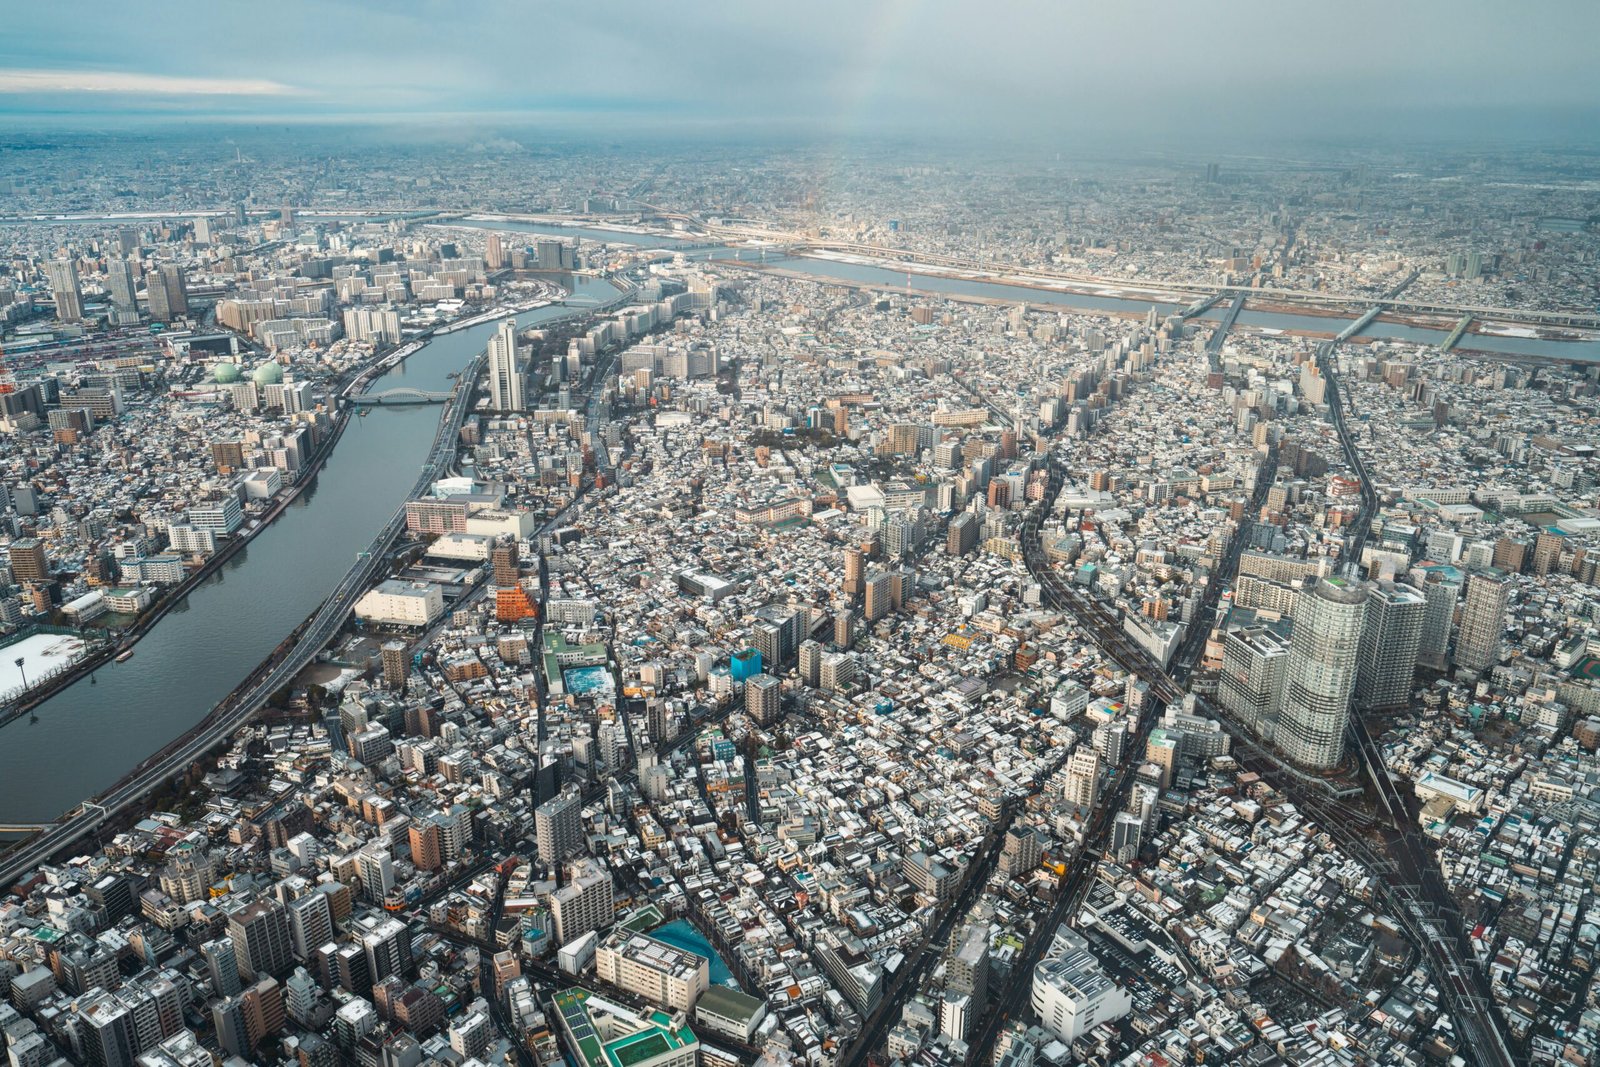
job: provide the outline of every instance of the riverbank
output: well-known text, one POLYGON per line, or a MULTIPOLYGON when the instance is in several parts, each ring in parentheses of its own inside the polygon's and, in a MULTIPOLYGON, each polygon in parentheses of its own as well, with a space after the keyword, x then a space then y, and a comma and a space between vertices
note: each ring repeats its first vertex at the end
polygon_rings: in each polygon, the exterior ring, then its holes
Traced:
MULTIPOLYGON (((449 465, 439 435, 441 414, 427 406, 373 406, 370 416, 343 423, 345 432, 318 472, 314 488, 254 533, 271 530, 173 605, 158 626, 149 626, 131 660, 101 664, 96 686, 83 678, 50 696, 30 721, 13 723, 0 751, 0 822, 55 822, 89 796, 107 798, 106 784, 120 780, 111 797, 119 803, 153 776, 156 764, 142 756, 158 748, 175 762, 215 739, 237 716, 242 690, 263 677, 252 665, 279 663, 271 684, 282 689, 289 666, 331 636, 331 613, 317 605, 350 598, 352 562, 365 564, 380 526, 400 512, 424 473, 434 478, 449 465), (280 654, 284 634, 300 634, 308 645, 280 654), (144 768, 130 787, 127 771, 136 764, 144 768), (307 617, 317 618, 315 632, 304 627, 307 617)), ((485 322, 474 329, 424 338, 408 334, 401 348, 363 361, 372 390, 400 384, 425 391, 453 391, 482 354, 496 327, 485 322)), ((629 288, 601 278, 581 277, 568 283, 579 306, 551 305, 518 315, 522 328, 593 315, 629 297, 629 288)))
MULTIPOLYGON (((141 614, 132 626, 97 647, 63 671, 38 684, 0 713, 0 728, 17 720, 132 649, 169 613, 183 605, 190 595, 230 563, 243 549, 277 521, 305 493, 313 487, 348 427, 356 410, 341 401, 397 367, 428 344, 437 327, 398 346, 380 352, 331 382, 328 395, 333 405, 331 428, 293 484, 281 491, 271 505, 247 531, 224 542, 214 554, 141 614)), ((521 313, 512 309, 505 314, 521 313)))
POLYGON ((182 605, 194 591, 219 572, 262 532, 274 524, 315 482, 351 422, 355 409, 344 401, 366 390, 370 384, 403 364, 411 356, 424 349, 434 337, 559 303, 572 294, 557 285, 553 296, 510 306, 496 307, 450 323, 432 327, 394 347, 374 353, 372 357, 331 381, 327 394, 331 409, 331 429, 293 484, 281 491, 270 507, 244 532, 227 540, 201 566, 172 587, 125 630, 99 644, 65 670, 41 682, 0 713, 0 728, 23 716, 130 650, 172 611, 182 605))

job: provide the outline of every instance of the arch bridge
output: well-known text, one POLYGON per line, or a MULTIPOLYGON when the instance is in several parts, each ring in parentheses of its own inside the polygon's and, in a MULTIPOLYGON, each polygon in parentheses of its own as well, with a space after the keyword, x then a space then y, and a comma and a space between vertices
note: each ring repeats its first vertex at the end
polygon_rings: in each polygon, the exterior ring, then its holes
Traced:
POLYGON ((351 403, 360 406, 374 406, 416 404, 436 404, 445 403, 454 395, 453 391, 427 391, 409 387, 398 387, 380 392, 372 392, 360 394, 351 398, 351 403))

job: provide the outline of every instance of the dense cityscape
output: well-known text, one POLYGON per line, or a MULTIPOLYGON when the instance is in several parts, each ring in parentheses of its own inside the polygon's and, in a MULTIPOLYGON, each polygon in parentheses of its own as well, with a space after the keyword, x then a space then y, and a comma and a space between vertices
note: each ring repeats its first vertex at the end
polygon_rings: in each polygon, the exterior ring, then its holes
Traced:
POLYGON ((436 139, 304 121, 281 129, 238 123, 0 134, 0 1046, 10 1067, 337 1067, 1160 1067, 1164 1065, 1487 1067, 1600 1064, 1600 196, 1592 150, 1566 143, 1299 143, 1258 150, 982 148, 893 137, 830 142, 737 137, 613 139, 512 129, 436 139))

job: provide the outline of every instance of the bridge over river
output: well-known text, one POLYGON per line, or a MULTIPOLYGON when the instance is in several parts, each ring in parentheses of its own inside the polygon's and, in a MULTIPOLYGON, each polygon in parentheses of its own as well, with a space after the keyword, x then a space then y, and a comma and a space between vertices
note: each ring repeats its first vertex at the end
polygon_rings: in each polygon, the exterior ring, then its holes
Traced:
POLYGON ((349 398, 349 402, 358 406, 371 406, 417 404, 441 404, 450 400, 455 391, 431 391, 408 387, 397 387, 379 392, 371 392, 359 394, 349 398))

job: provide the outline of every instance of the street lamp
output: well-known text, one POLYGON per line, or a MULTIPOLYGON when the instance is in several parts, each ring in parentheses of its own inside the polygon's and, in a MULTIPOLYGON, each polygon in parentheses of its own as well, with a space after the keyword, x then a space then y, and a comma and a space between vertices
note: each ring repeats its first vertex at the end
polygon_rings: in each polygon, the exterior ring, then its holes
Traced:
POLYGON ((26 677, 24 667, 25 657, 19 657, 14 660, 14 664, 18 669, 21 674, 22 680, 22 691, 25 693, 27 689, 26 677))

